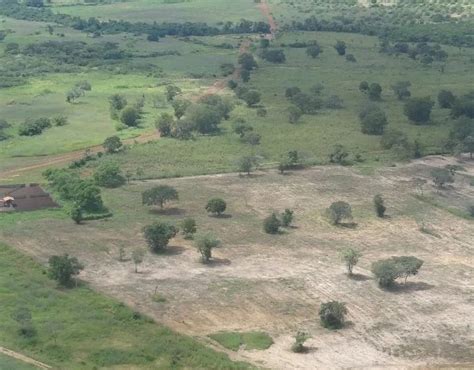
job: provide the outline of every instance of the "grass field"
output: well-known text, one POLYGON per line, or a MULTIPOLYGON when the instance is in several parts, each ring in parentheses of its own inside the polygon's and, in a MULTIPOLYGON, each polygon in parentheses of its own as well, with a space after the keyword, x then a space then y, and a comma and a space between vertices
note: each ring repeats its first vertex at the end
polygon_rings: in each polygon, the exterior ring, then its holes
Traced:
POLYGON ((255 10, 255 4, 253 0, 236 0, 231 2, 224 0, 181 0, 177 1, 155 0, 136 0, 111 2, 112 4, 88 6, 74 0, 72 1, 52 1, 54 8, 57 12, 85 18, 94 17, 101 19, 120 19, 132 22, 176 22, 181 23, 185 21, 192 22, 205 22, 209 24, 214 24, 229 21, 236 22, 244 19, 258 21, 263 19, 260 13, 255 10), (75 3, 80 5, 70 5, 75 3))
POLYGON ((453 214, 454 207, 460 214, 472 200, 472 187, 467 176, 474 174, 471 162, 464 163, 467 173, 456 175, 456 182, 451 190, 437 191, 429 181, 424 190, 424 197, 453 207, 450 211, 419 198, 413 179, 419 177, 429 179, 431 168, 444 166, 454 161, 439 157, 393 168, 379 169, 369 174, 342 167, 318 167, 282 176, 272 171, 256 174, 249 178, 232 175, 140 182, 104 192, 104 201, 114 214, 111 219, 75 225, 60 211, 10 215, 3 220, 0 235, 3 240, 42 261, 52 254, 68 252, 78 257, 86 267, 81 277, 93 287, 129 304, 175 330, 205 337, 221 331, 234 332, 262 331, 270 335, 276 343, 264 351, 238 351, 240 358, 252 361, 262 361, 267 367, 349 366, 356 363, 360 366, 387 364, 403 367, 432 364, 472 364, 474 339, 471 330, 472 288, 469 283, 472 255, 471 240, 473 235, 472 220, 453 214), (199 233, 212 232, 223 244, 213 252, 215 259, 209 266, 201 265, 193 242, 179 237, 171 241, 168 252, 160 255, 147 254, 137 274, 131 261, 118 262, 119 249, 124 248, 127 259, 135 248, 145 248, 141 228, 157 219, 179 225, 184 216, 196 218, 199 233), (378 288, 370 273, 371 262, 394 255, 413 255, 425 261, 419 275, 394 291, 384 291, 378 288), (347 303, 350 325, 337 333, 320 328, 317 312, 320 302, 336 299, 347 303), (176 186, 181 199, 160 212, 141 205, 141 192, 159 183, 176 186), (347 200, 352 206, 356 229, 331 227, 324 217, 324 209, 337 200, 347 200), (262 232, 262 220, 272 211, 282 212, 286 208, 295 209, 295 226, 275 237, 262 232), (348 246, 361 250, 363 257, 355 270, 356 278, 348 279, 339 256, 340 249, 348 246), (313 338, 307 344, 313 349, 307 356, 292 354, 289 349, 296 330, 308 330, 313 338), (208 217, 204 209, 207 200, 217 196, 228 202, 225 218, 208 217), (371 199, 377 192, 384 196, 388 210, 386 219, 376 219, 371 199))
MULTIPOLYGON (((225 355, 214 352, 190 338, 176 334, 133 311, 118 302, 95 293, 85 286, 70 290, 57 289, 55 283, 46 278, 43 267, 3 244, 0 247, 0 293, 2 304, 0 311, 1 321, 0 344, 42 361, 56 368, 80 369, 125 367, 129 369, 140 368, 247 368, 244 363, 232 363, 225 355), (31 312, 33 324, 38 334, 32 338, 23 338, 17 334, 17 325, 11 315, 20 307, 27 307, 31 312)), ((6 369, 30 369, 2 356, 0 360, 0 367, 6 369)))
POLYGON ((4 355, 0 355, 0 368, 2 369, 17 370, 32 370, 36 369, 35 367, 27 364, 25 364, 10 357, 4 355))

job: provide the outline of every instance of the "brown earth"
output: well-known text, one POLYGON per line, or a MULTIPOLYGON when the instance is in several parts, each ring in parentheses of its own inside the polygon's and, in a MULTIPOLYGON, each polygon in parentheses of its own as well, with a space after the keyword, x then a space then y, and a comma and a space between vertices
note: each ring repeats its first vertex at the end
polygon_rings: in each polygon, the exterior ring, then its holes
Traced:
POLYGON ((318 167, 281 176, 272 171, 255 174, 249 178, 233 174, 139 182, 105 193, 105 201, 115 215, 110 220, 90 222, 78 227, 69 220, 36 220, 0 231, 0 238, 44 262, 52 254, 66 252, 76 256, 87 265, 81 277, 98 290, 115 297, 180 332, 202 337, 220 330, 262 330, 271 334, 276 343, 266 351, 239 351, 235 357, 276 369, 353 368, 454 366, 474 367, 474 254, 473 250, 474 222, 456 215, 442 204, 474 204, 474 192, 466 178, 474 175, 473 162, 463 164, 465 169, 451 189, 437 191, 429 182, 423 190, 425 197, 421 199, 413 178, 428 178, 431 168, 456 162, 452 159, 434 157, 394 168, 379 169, 369 175, 351 168, 337 167, 318 167), (176 223, 186 216, 195 217, 199 230, 213 233, 223 242, 210 265, 201 265, 192 242, 179 237, 173 240, 166 254, 148 256, 135 275, 131 261, 118 262, 118 249, 123 246, 128 256, 136 247, 145 248, 140 228, 156 219, 176 223), (392 291, 381 290, 373 279, 370 269, 371 262, 394 255, 413 255, 425 261, 420 273, 392 291), (147 209, 140 204, 141 191, 159 183, 164 183, 177 187, 181 200, 161 212, 147 209), (321 328, 318 319, 319 304, 329 300, 339 300, 347 303, 349 324, 343 330, 331 331, 321 328), (330 226, 324 216, 324 209, 336 200, 346 200, 352 205, 356 226, 352 228, 330 226), (295 226, 276 236, 267 235, 261 230, 262 220, 272 211, 282 212, 286 207, 295 210, 295 226), (347 277, 339 255, 340 249, 351 246, 363 254, 352 279, 347 277), (209 217, 204 212, 205 201, 214 196, 223 197, 228 203, 227 216, 219 218, 209 217), (296 330, 308 330, 313 338, 307 342, 311 351, 303 356, 289 351, 296 330), (388 210, 386 219, 375 218, 371 199, 378 193, 383 194, 388 210), (153 302, 154 290, 167 300, 163 303, 153 302))

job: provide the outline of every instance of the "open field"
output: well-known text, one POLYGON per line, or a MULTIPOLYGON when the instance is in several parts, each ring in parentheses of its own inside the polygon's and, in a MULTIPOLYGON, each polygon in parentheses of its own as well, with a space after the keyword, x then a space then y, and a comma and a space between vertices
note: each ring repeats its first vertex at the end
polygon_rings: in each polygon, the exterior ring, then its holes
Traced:
POLYGON ((433 157, 410 164, 366 174, 345 167, 318 167, 281 176, 271 171, 241 178, 234 174, 141 182, 105 192, 105 202, 114 214, 113 218, 77 226, 66 218, 52 217, 45 212, 24 222, 21 215, 9 215, 2 220, 1 238, 22 251, 44 262, 50 254, 65 252, 73 254, 87 265, 81 277, 97 289, 124 301, 161 322, 181 332, 203 336, 222 331, 262 331, 271 335, 275 343, 266 351, 238 351, 240 358, 256 361, 273 368, 299 367, 400 366, 456 364, 473 365, 472 304, 472 239, 474 235, 473 221, 426 200, 445 200, 461 213, 472 200, 473 192, 468 176, 474 175, 473 163, 462 163, 466 172, 458 174, 452 190, 439 191, 427 184, 422 199, 413 181, 415 177, 429 178, 430 169, 454 162, 444 157, 433 157), (177 223, 186 216, 195 217, 201 232, 212 232, 223 242, 210 266, 201 265, 192 242, 179 237, 172 241, 168 252, 162 255, 148 255, 136 275, 131 262, 118 262, 119 247, 123 247, 127 254, 137 247, 144 247, 140 229, 155 219, 177 223), (394 291, 384 291, 377 287, 370 273, 370 262, 394 255, 413 255, 425 261, 420 274, 394 291), (180 201, 161 214, 140 205, 140 192, 158 183, 174 185, 180 193, 180 201), (350 326, 334 333, 321 328, 317 318, 319 303, 334 299, 348 303, 350 326), (263 233, 260 222, 272 211, 283 211, 286 207, 296 211, 295 227, 280 235, 272 236, 263 233), (337 200, 347 200, 352 206, 356 227, 352 229, 331 227, 324 218, 324 209, 337 200), (364 253, 353 279, 347 279, 338 252, 349 245, 364 253), (308 341, 312 351, 305 356, 290 353, 291 337, 300 329, 308 330, 314 338, 308 341), (205 215, 204 204, 213 196, 223 197, 228 203, 227 217, 216 218, 205 215), (383 194, 388 208, 387 219, 377 219, 372 208, 372 196, 377 193, 383 194), (164 298, 158 302, 153 301, 154 291, 164 298))
MULTIPOLYGON (((226 355, 215 352, 190 338, 176 334, 133 311, 116 301, 102 296, 83 286, 71 290, 57 289, 55 284, 45 276, 43 268, 29 258, 2 244, 0 244, 0 294, 2 305, 0 312, 0 343, 55 368, 68 369, 117 368, 137 369, 176 368, 242 369, 248 368, 246 364, 231 362, 226 355), (38 334, 33 338, 25 338, 17 335, 18 325, 12 318, 13 313, 20 308, 30 309, 33 324, 38 334)), ((0 369, 29 369, 33 368, 1 355, 0 360, 0 369)))

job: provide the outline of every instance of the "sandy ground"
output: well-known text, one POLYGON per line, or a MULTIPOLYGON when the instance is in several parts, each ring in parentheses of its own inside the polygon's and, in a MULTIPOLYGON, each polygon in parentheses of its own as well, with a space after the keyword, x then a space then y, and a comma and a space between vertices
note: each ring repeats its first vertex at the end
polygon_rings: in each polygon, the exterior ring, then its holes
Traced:
MULTIPOLYGON (((236 357, 276 369, 357 368, 452 366, 474 367, 474 254, 473 249, 474 223, 415 197, 418 192, 413 180, 416 176, 428 178, 431 167, 455 163, 453 159, 433 157, 407 165, 379 170, 369 175, 355 169, 340 167, 318 167, 281 176, 271 171, 246 178, 235 174, 174 179, 136 183, 115 191, 111 197, 125 200, 113 205, 114 218, 106 221, 90 222, 78 227, 68 220, 43 220, 17 225, 0 233, 4 240, 44 262, 53 253, 70 252, 84 262, 86 267, 81 277, 98 290, 115 297, 178 331, 201 337, 220 330, 262 330, 271 334, 276 343, 266 351, 238 351, 236 357), (175 185, 180 193, 180 201, 158 217, 175 223, 186 216, 196 217, 200 229, 211 231, 222 240, 222 247, 215 251, 213 262, 208 266, 200 264, 192 241, 176 238, 165 255, 148 255, 136 275, 130 262, 117 262, 118 247, 125 247, 127 253, 142 244, 141 227, 158 215, 146 211, 139 203, 140 192, 156 183, 175 185), (426 261, 420 273, 394 291, 384 291, 378 288, 370 272, 371 262, 394 255, 413 255, 426 261), (319 304, 329 300, 339 300, 347 303, 349 324, 344 330, 330 331, 321 328, 318 319, 319 304), (273 210, 282 211, 286 208, 294 209, 296 217, 295 227, 278 236, 265 235, 261 229, 261 221, 273 210), (357 226, 352 229, 328 225, 323 210, 336 200, 345 200, 351 203, 357 226), (364 254, 352 279, 347 277, 339 255, 341 248, 350 246, 364 254), (229 204, 228 217, 218 219, 206 216, 202 205, 213 195, 222 196, 229 204), (311 333, 310 352, 301 356, 289 351, 296 330, 305 330, 311 333), (372 198, 377 193, 383 194, 388 208, 388 217, 380 220, 373 215, 372 198), (154 290, 167 299, 164 303, 153 302, 154 290), (420 232, 421 224, 430 232, 420 232)), ((474 203, 473 188, 465 178, 474 174, 474 163, 467 163, 451 189, 439 191, 427 183, 423 193, 449 203, 464 204, 474 203)))

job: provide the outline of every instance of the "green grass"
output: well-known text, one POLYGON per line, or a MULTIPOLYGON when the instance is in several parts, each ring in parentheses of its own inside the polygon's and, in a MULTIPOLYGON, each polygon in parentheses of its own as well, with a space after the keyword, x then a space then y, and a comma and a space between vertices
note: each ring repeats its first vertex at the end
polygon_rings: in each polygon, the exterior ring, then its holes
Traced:
POLYGON ((273 340, 267 333, 261 332, 220 332, 218 333, 209 335, 209 337, 216 341, 224 347, 231 350, 236 351, 243 345, 246 350, 264 350, 269 348, 273 344, 273 340))
POLYGON ((33 370, 37 368, 33 366, 14 359, 5 355, 0 354, 0 369, 11 370, 33 370))
MULTIPOLYGON (((215 352, 192 339, 175 333, 134 312, 119 302, 96 293, 85 286, 69 290, 58 289, 55 283, 46 277, 44 268, 29 258, 2 244, 0 248, 0 300, 2 304, 0 308, 0 345, 22 353, 57 368, 77 369, 106 368, 121 366, 128 369, 151 368, 188 368, 228 369, 247 368, 247 364, 231 362, 226 355, 215 352), (33 324, 37 331, 37 336, 29 339, 19 336, 17 323, 12 319, 12 314, 20 307, 26 307, 31 311, 33 324)), ((9 360, 0 357, 0 368, 5 363, 9 360)))

